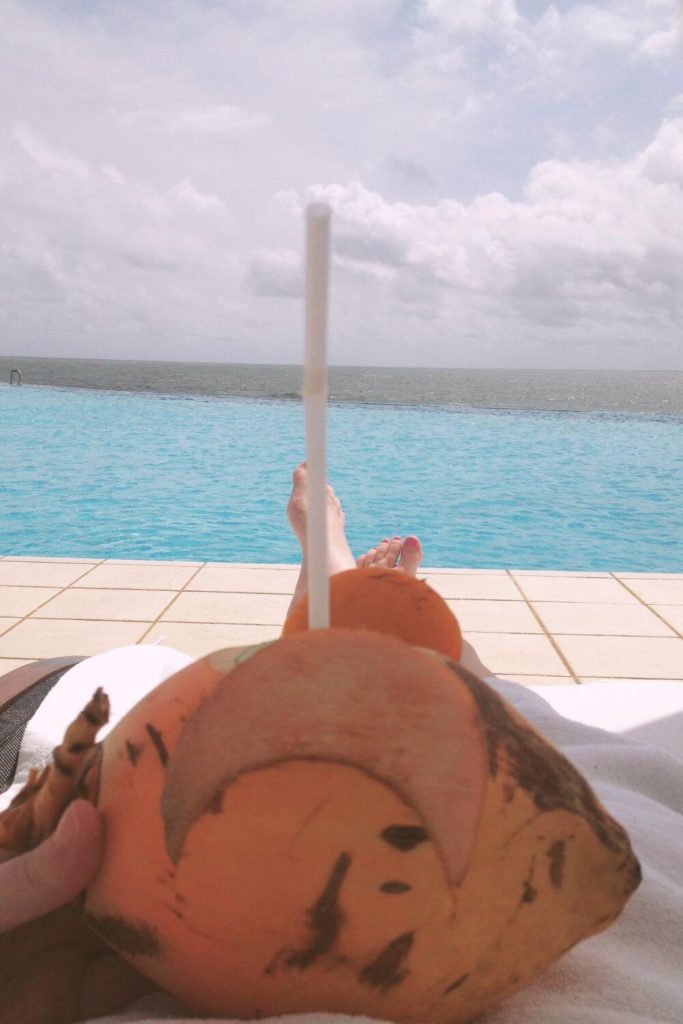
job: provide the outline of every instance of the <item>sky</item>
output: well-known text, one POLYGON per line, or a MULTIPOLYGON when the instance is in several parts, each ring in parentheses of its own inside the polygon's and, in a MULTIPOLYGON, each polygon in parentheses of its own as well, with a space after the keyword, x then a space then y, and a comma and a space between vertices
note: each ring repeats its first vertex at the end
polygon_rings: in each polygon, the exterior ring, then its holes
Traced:
POLYGON ((529 0, 1 0, 0 16, 0 352, 6 355, 292 363, 302 360, 304 211, 308 202, 325 200, 333 209, 329 360, 345 365, 683 370, 683 33, 679 0, 602 0, 598 3, 529 0))

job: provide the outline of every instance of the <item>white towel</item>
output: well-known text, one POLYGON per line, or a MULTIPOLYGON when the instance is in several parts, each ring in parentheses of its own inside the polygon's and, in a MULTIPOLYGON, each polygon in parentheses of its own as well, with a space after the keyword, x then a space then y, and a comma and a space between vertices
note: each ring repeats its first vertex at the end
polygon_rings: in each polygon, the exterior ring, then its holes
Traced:
POLYGON ((62 740, 66 729, 88 702, 97 687, 101 686, 110 697, 111 715, 108 724, 99 731, 99 739, 103 738, 129 710, 139 702, 144 695, 170 676, 194 660, 186 654, 157 645, 134 645, 118 648, 84 660, 65 673, 48 694, 27 726, 20 748, 17 767, 13 784, 0 798, 0 810, 4 809, 23 786, 32 767, 40 767, 50 761, 53 748, 62 740))
MULTIPOLYGON (((535 983, 479 1019, 489 1024, 675 1024, 683 1023, 683 762, 660 745, 648 746, 586 724, 595 721, 610 727, 610 707, 615 709, 612 718, 623 726, 623 702, 619 703, 619 685, 615 692, 581 696, 582 687, 543 689, 543 697, 519 685, 490 678, 489 683, 567 755, 589 781, 610 812, 627 829, 642 866, 644 880, 618 921, 608 930, 580 944, 535 983), (552 699, 579 722, 557 714, 547 701, 552 699)), ((97 1024, 147 1024, 154 1021, 189 1021, 179 1004, 166 994, 156 993, 112 1017, 100 1018, 97 1024)), ((651 700, 656 700, 660 715, 682 707, 679 692, 656 698, 655 684, 643 683, 639 685, 643 723, 652 723, 651 700)), ((289 1024, 362 1024, 362 1018, 319 1013, 294 1015, 282 1019, 289 1024)), ((662 720, 669 746, 676 741, 670 718, 662 720)), ((76 667, 57 685, 60 691, 67 690, 76 667)), ((638 728, 638 715, 636 710, 627 720, 628 728, 638 728)), ((104 663, 93 659, 88 663, 101 671, 104 663)), ((53 707, 61 703, 61 697, 53 691, 53 707)), ((86 668, 80 665, 82 678, 86 678, 86 668)))

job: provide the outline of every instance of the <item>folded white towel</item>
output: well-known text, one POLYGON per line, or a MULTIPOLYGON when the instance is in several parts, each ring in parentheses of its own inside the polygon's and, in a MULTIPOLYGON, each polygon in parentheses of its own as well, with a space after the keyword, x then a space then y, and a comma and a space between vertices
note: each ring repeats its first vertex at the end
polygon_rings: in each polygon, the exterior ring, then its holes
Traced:
POLYGON ((53 748, 62 740, 66 729, 87 703, 97 687, 101 686, 110 697, 111 707, 110 721, 98 734, 102 739, 129 710, 139 702, 144 695, 170 676, 194 660, 186 654, 157 645, 134 645, 118 648, 84 660, 65 673, 49 693, 27 726, 20 749, 17 767, 13 784, 0 798, 0 810, 9 805, 14 796, 23 786, 32 767, 40 767, 50 760, 53 748))

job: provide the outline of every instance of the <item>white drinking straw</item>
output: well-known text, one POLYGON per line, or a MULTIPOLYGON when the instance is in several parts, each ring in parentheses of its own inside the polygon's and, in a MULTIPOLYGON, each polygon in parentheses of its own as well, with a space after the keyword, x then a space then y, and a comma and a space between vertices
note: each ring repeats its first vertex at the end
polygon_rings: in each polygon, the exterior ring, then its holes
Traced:
POLYGON ((326 347, 330 222, 331 211, 326 203, 314 203, 307 207, 305 336, 304 399, 307 470, 307 499, 308 503, 307 538, 309 612, 309 629, 329 628, 329 589, 327 552, 326 451, 326 422, 327 376, 326 347))

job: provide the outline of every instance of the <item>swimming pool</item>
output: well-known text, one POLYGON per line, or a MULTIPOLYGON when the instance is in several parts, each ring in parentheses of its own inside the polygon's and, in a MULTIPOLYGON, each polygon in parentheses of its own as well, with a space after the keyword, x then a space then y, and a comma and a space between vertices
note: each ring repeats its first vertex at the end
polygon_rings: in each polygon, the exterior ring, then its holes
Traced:
MULTIPOLYGON (((683 571, 683 420, 679 417, 640 417, 609 414, 544 413, 346 405, 329 408, 329 475, 346 509, 349 539, 355 551, 365 549, 386 533, 417 533, 423 538, 427 565, 623 571, 683 571)), ((285 521, 291 470, 303 453, 303 416, 299 403, 101 392, 50 388, 1 386, 0 391, 3 497, 0 509, 0 554, 255 562, 297 562, 299 553, 285 521)))

